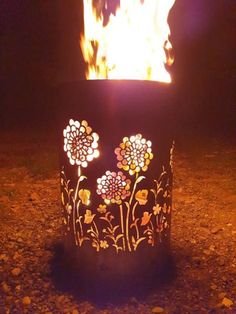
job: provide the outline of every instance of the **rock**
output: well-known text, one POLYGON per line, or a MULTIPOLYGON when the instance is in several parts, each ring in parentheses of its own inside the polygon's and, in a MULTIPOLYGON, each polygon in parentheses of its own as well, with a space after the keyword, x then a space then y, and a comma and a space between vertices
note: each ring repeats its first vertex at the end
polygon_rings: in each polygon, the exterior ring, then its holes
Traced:
POLYGON ((159 313, 164 313, 164 309, 161 307, 157 307, 159 306, 155 307, 152 309, 152 313, 156 313, 154 314, 159 313))
POLYGON ((2 290, 6 293, 10 292, 10 288, 7 284, 6 282, 2 282, 2 290))
POLYGON ((16 251, 13 257, 14 260, 18 259, 22 256, 17 252, 16 251))
POLYGON ((223 299, 226 295, 226 293, 224 292, 222 292, 218 294, 218 298, 221 299, 223 299))
POLYGON ((205 222, 201 222, 200 225, 200 227, 207 228, 210 226, 206 223, 205 222))
POLYGON ((224 297, 222 301, 222 305, 224 305, 224 306, 229 308, 230 307, 233 305, 233 301, 225 297, 224 297))
POLYGON ((0 254, 0 261, 6 262, 8 259, 7 255, 5 254, 0 254))
POLYGON ((23 305, 27 305, 26 306, 31 304, 31 300, 29 296, 24 296, 26 297, 23 297, 22 301, 23 305))
POLYGON ((211 245, 209 248, 210 251, 214 251, 215 249, 215 245, 211 245))
POLYGON ((221 256, 218 260, 218 262, 220 266, 224 266, 225 264, 224 258, 222 257, 221 256))
POLYGON ((21 290, 21 285, 17 285, 15 288, 15 289, 17 292, 21 290))
POLYGON ((213 227, 215 228, 211 229, 211 233, 214 234, 216 234, 220 232, 221 230, 222 232, 222 228, 217 227, 213 227))
POLYGON ((35 192, 34 192, 30 194, 29 200, 33 202, 36 202, 40 200, 40 196, 35 192))
POLYGON ((210 287, 212 290, 216 290, 217 289, 217 285, 215 285, 214 283, 210 285, 210 287))
POLYGON ((12 270, 11 272, 13 276, 19 276, 20 272, 21 274, 21 269, 18 267, 17 267, 13 269, 12 270))
POLYGON ((207 255, 211 255, 212 252, 209 250, 203 250, 203 253, 207 255))

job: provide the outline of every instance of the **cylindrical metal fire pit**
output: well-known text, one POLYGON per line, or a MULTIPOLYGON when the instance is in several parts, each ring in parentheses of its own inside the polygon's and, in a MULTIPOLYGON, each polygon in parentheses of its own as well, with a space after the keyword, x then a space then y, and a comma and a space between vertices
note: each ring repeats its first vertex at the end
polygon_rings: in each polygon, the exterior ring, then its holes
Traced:
POLYGON ((173 144, 172 127, 173 91, 170 86, 158 83, 135 81, 84 81, 62 85, 60 94, 63 108, 61 114, 61 191, 66 253, 73 257, 73 265, 79 278, 78 285, 84 284, 89 293, 128 291, 134 287, 149 285, 160 273, 170 253, 170 239, 172 196, 172 162, 173 144))

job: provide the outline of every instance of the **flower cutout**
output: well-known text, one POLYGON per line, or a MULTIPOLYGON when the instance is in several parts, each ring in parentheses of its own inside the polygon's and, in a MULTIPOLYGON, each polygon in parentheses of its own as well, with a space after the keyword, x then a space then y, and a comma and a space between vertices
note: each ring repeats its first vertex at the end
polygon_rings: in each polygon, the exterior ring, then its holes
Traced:
POLYGON ((153 212, 155 216, 159 214, 160 214, 161 210, 161 206, 158 204, 156 204, 153 208, 153 212))
POLYGON ((163 213, 168 214, 171 212, 171 206, 169 205, 167 206, 166 202, 163 207, 163 213))
POLYGON ((118 163, 117 164, 118 168, 128 171, 130 175, 132 175, 141 171, 147 171, 149 163, 153 157, 151 146, 151 141, 147 141, 144 137, 143 139, 141 134, 136 135, 129 138, 124 136, 123 141, 119 146, 119 147, 115 149, 115 153, 117 156, 118 163))
POLYGON ((90 201, 90 196, 91 192, 89 190, 85 189, 81 189, 80 191, 79 189, 79 197, 82 202, 82 204, 87 205, 89 205, 90 201))
POLYGON ((98 212, 102 214, 106 213, 107 207, 104 203, 104 205, 102 204, 101 203, 97 209, 98 212))
POLYGON ((149 222, 152 214, 151 214, 148 212, 144 212, 141 220, 141 226, 147 225, 149 222))
POLYGON ((109 246, 107 241, 105 240, 100 240, 100 247, 104 249, 107 249, 109 246))
POLYGON ((138 201, 139 205, 145 205, 147 203, 148 191, 149 190, 144 189, 146 190, 141 190, 137 191, 137 193, 135 195, 135 199, 138 201))
POLYGON ((113 203, 121 204, 122 201, 130 195, 130 190, 129 192, 131 180, 127 179, 126 180, 126 176, 123 173, 119 171, 118 173, 107 171, 106 171, 105 175, 104 175, 100 178, 97 179, 97 194, 102 196, 101 197, 104 199, 106 204, 113 203))
POLYGON ((91 224, 95 216, 95 214, 92 215, 92 214, 91 210, 89 210, 87 209, 85 214, 84 217, 84 223, 87 224, 91 224))
POLYGON ((63 132, 64 138, 64 150, 67 154, 69 161, 71 165, 76 165, 84 167, 87 167, 89 161, 91 161, 99 156, 99 152, 97 148, 98 146, 98 141, 99 137, 96 133, 92 133, 92 129, 84 119, 81 123, 70 118, 69 124, 63 132))

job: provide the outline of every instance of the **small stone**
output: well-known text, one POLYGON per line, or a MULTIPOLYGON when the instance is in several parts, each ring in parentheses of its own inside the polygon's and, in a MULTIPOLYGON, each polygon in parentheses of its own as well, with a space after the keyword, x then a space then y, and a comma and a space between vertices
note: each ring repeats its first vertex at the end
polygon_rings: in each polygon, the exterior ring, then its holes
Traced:
POLYGON ((222 292, 218 294, 218 298, 221 299, 223 299, 226 295, 226 293, 224 292, 222 292))
POLYGON ((204 228, 208 228, 209 226, 207 223, 203 222, 202 223, 201 221, 200 226, 204 228))
POLYGON ((39 195, 35 192, 31 193, 31 194, 29 198, 29 200, 33 202, 37 201, 41 200, 40 199, 39 195))
POLYGON ((79 314, 79 313, 77 309, 73 309, 72 312, 72 314, 79 314))
POLYGON ((63 302, 65 298, 64 295, 62 295, 58 297, 57 300, 59 302, 63 302))
POLYGON ((7 255, 5 254, 0 254, 0 261, 6 262, 8 259, 7 255))
POLYGON ((215 227, 212 229, 211 228, 211 233, 214 234, 215 234, 219 233, 222 229, 223 228, 215 227))
POLYGON ((21 285, 17 285, 15 288, 16 291, 20 291, 21 289, 21 285))
POLYGON ((219 258, 218 261, 218 262, 220 266, 224 266, 225 264, 225 262, 223 258, 219 258))
POLYGON ((212 283, 210 287, 212 290, 216 290, 217 288, 217 284, 216 286, 213 282, 213 285, 212 283))
POLYGON ((23 305, 30 305, 31 304, 31 300, 29 296, 24 296, 26 297, 23 297, 22 301, 23 305))
POLYGON ((6 293, 10 292, 10 288, 7 284, 6 282, 2 282, 2 290, 6 293))
POLYGON ((22 256, 17 252, 16 251, 13 257, 14 260, 18 259, 22 256))
POLYGON ((233 301, 225 297, 224 297, 222 301, 222 305, 224 305, 224 306, 229 308, 230 307, 233 305, 233 301))
POLYGON ((20 272, 21 274, 21 269, 18 267, 17 267, 13 269, 12 270, 11 272, 13 276, 19 276, 20 272))
POLYGON ((161 307, 157 307, 159 306, 155 307, 152 309, 152 313, 156 313, 154 314, 159 313, 164 313, 164 309, 161 307))

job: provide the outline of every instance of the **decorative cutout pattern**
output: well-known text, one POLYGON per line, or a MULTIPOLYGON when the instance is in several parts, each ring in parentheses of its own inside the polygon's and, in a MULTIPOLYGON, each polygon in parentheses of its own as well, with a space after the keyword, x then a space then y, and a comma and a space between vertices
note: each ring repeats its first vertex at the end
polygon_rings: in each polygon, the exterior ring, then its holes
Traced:
POLYGON ((68 126, 66 128, 63 133, 64 137, 64 151, 67 152, 67 155, 72 166, 73 165, 78 165, 84 167, 84 168, 88 166, 88 161, 91 161, 99 156, 99 152, 96 148, 98 147, 98 141, 99 137, 96 133, 92 133, 92 129, 88 125, 88 123, 84 120, 80 123, 79 121, 75 121, 71 119, 68 126))
MULTIPOLYGON (((171 205, 171 187, 170 176, 167 170, 163 167, 160 177, 154 181, 152 187, 145 186, 145 176, 140 175, 141 172, 146 172, 153 157, 151 141, 144 138, 139 134, 129 137, 124 137, 122 143, 114 150, 118 161, 117 168, 128 172, 130 179, 121 171, 116 172, 107 170, 103 176, 97 179, 97 188, 95 192, 86 188, 86 178, 80 171, 88 166, 88 162, 99 156, 98 145, 98 135, 93 132, 86 121, 79 122, 71 119, 63 133, 64 137, 64 150, 67 154, 70 165, 78 165, 78 175, 77 182, 73 187, 63 168, 61 174, 61 196, 66 232, 73 234, 75 244, 80 247, 87 242, 97 251, 113 248, 118 253, 122 251, 134 252, 141 244, 155 246, 168 236, 168 231, 170 227, 171 205), (93 198, 97 195, 101 197, 101 202, 97 207, 93 203, 93 198), (137 188, 142 181, 142 189, 137 188), (79 187, 83 181, 83 188, 79 187)), ((170 152, 170 169, 173 170, 173 146, 170 152)))
POLYGON ((107 171, 105 172, 107 173, 97 180, 98 185, 97 186, 97 194, 101 196, 104 200, 106 204, 113 203, 121 204, 122 201, 130 195, 130 190, 129 192, 131 180, 125 178, 127 177, 121 172, 116 173, 114 172, 107 171))
POLYGON ((132 175, 141 171, 147 171, 150 161, 153 157, 151 146, 151 141, 147 141, 143 138, 141 134, 137 134, 139 135, 129 137, 131 138, 125 137, 123 138, 123 142, 119 145, 120 146, 114 150, 117 156, 118 164, 117 163, 118 168, 128 171, 130 175, 132 175))

